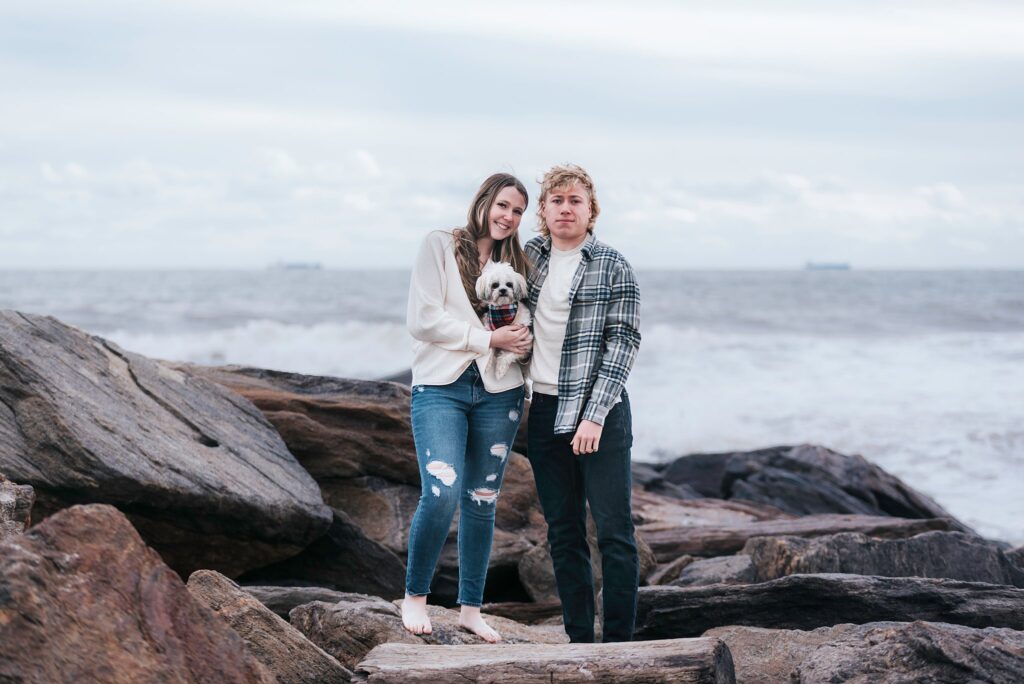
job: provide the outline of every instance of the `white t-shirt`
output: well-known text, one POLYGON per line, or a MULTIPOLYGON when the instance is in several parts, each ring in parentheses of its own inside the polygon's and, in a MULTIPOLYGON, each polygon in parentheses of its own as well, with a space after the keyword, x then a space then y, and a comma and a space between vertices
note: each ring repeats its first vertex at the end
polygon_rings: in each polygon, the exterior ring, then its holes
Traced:
POLYGON ((552 246, 547 275, 538 298, 534 319, 534 342, 530 373, 533 383, 533 391, 549 395, 557 395, 561 352, 570 311, 569 292, 582 257, 583 242, 574 249, 563 251, 552 246))

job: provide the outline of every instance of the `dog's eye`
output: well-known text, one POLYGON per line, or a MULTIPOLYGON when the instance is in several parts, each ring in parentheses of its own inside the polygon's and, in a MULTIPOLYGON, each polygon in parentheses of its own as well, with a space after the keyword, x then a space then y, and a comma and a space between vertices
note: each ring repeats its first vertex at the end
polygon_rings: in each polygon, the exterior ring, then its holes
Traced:
POLYGON ((491 287, 494 289, 498 287, 500 285, 497 283, 492 283, 491 287))
POLYGON ((506 282, 505 286, 510 288, 512 287, 512 283, 510 282, 506 282))

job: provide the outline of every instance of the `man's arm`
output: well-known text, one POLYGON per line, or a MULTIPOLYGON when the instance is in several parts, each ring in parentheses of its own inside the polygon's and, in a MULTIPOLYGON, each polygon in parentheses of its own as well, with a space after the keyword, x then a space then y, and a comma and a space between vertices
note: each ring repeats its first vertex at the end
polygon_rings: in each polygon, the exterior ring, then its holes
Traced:
POLYGON ((629 264, 623 260, 619 265, 613 277, 609 304, 604 322, 604 339, 606 347, 598 371, 596 379, 581 417, 585 421, 603 425, 605 418, 621 394, 638 352, 640 341, 639 323, 640 309, 640 295, 634 272, 629 264))

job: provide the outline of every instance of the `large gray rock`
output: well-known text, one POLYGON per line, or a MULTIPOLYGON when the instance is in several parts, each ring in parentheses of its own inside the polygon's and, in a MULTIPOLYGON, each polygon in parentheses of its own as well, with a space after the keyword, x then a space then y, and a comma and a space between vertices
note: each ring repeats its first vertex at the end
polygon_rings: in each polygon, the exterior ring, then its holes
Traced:
MULTIPOLYGON (((315 602, 296 607, 290 615, 291 622, 312 641, 350 668, 354 668, 370 650, 380 644, 392 643, 448 645, 485 644, 482 639, 458 625, 458 611, 433 605, 428 605, 428 615, 432 624, 432 634, 416 636, 405 630, 398 605, 376 598, 371 598, 362 602, 350 601, 334 604, 315 602)), ((501 617, 487 616, 488 623, 501 634, 505 643, 563 643, 568 640, 561 627, 528 627, 501 617)))
POLYGON ((361 529, 342 511, 333 509, 334 519, 327 533, 315 541, 299 554, 286 560, 246 573, 239 578, 244 583, 268 583, 283 582, 324 587, 340 591, 361 593, 393 598, 404 595, 405 565, 394 553, 366 536, 361 529))
POLYGON ((0 472, 0 540, 13 535, 22 533, 31 523, 31 512, 35 497, 33 487, 25 485, 19 485, 9 481, 0 472))
POLYGON ((41 684, 99 682, 114 684, 206 682, 269 684, 277 680, 250 654, 240 636, 191 595, 179 577, 145 544, 122 513, 107 504, 66 508, 24 533, 0 542, 0 682, 41 684))
POLYGON ((830 684, 836 682, 856 684, 908 684, 912 682, 928 682, 932 684, 960 684, 964 682, 989 682, 997 684, 1017 684, 1024 675, 1024 632, 998 628, 974 628, 931 622, 880 622, 861 625, 845 624, 808 631, 729 626, 710 630, 704 636, 724 640, 733 655, 737 681, 764 684, 830 684))
POLYGON ((745 500, 767 504, 797 515, 830 513, 880 516, 887 515, 904 518, 947 518, 953 521, 951 528, 967 532, 972 531, 931 499, 859 455, 844 455, 819 446, 802 445, 776 447, 754 451, 711 454, 695 454, 681 457, 661 468, 661 475, 667 482, 689 485, 708 497, 745 500))
POLYGON ((641 587, 635 633, 636 639, 680 638, 699 635, 711 628, 728 625, 740 625, 792 629, 810 629, 847 622, 861 624, 870 622, 927 620, 976 627, 995 626, 1024 630, 1024 589, 1004 586, 944 579, 875 577, 840 574, 792 575, 763 583, 744 585, 719 584, 700 587, 641 587))
POLYGON ((130 352, 48 317, 1 311, 0 316, 0 470, 14 481, 33 486, 37 495, 36 513, 39 518, 76 503, 97 502, 119 506, 146 540, 183 576, 199 568, 214 568, 230 576, 295 554, 327 529, 331 517, 315 482, 294 458, 276 432, 251 403, 210 382, 130 352))
POLYGON ((921 534, 905 539, 874 539, 859 533, 844 533, 808 539, 796 537, 765 537, 750 539, 743 550, 752 560, 757 581, 764 581, 792 574, 841 573, 897 577, 904 576, 944 578, 1024 587, 1024 571, 1013 565, 997 544, 964 533, 935 531, 921 534))
POLYGON ((191 575, 186 585, 192 596, 215 613, 236 631, 246 643, 249 651, 275 675, 279 684, 332 684, 350 681, 352 673, 332 657, 311 642, 285 620, 279 617, 229 579, 213 571, 200 570, 191 575))

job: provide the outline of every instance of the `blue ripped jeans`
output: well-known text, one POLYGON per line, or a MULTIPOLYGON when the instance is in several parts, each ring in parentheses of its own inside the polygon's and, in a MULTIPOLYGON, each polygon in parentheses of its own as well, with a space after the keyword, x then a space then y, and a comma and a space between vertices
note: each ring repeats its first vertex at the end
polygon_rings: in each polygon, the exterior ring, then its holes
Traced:
POLYGON ((421 480, 421 496, 410 528, 406 586, 406 594, 416 596, 429 595, 431 581, 457 506, 461 503, 458 537, 459 565, 459 605, 481 606, 492 543, 496 504, 508 456, 518 429, 523 408, 524 387, 492 394, 486 391, 475 363, 471 363, 464 373, 450 385, 418 385, 413 387, 411 416, 421 480))

